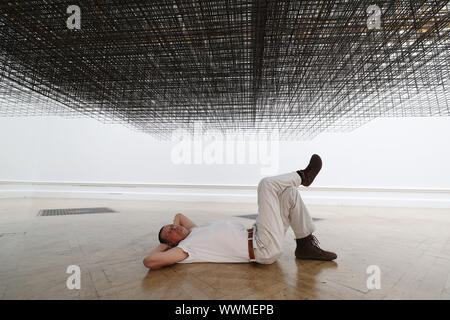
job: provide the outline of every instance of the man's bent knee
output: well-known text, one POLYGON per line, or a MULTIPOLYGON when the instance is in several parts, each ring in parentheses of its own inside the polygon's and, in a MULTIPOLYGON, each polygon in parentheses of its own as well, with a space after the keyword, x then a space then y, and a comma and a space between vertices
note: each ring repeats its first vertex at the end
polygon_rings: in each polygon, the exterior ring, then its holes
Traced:
POLYGON ((296 201, 299 196, 299 193, 297 188, 295 187, 289 186, 291 187, 287 187, 281 194, 280 199, 282 202, 286 202, 291 209, 295 204, 296 201))
POLYGON ((261 189, 271 188, 273 185, 273 181, 271 177, 266 177, 262 179, 261 179, 258 185, 258 190, 261 189))

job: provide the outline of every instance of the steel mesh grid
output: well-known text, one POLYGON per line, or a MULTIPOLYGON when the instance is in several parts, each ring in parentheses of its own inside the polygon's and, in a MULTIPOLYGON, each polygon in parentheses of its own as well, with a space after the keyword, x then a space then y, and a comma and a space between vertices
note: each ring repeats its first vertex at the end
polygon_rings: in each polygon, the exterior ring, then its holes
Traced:
POLYGON ((377 117, 450 116, 448 85, 449 63, 449 1, 377 1, 351 0, 329 1, 209 1, 143 1, 133 0, 77 1, 82 11, 81 30, 69 30, 66 25, 68 1, 5 1, 0 4, 0 116, 35 115, 89 116, 104 122, 120 123, 165 139, 177 128, 193 129, 196 121, 201 121, 206 129, 228 130, 233 129, 255 132, 277 129, 283 139, 311 138, 324 131, 349 131, 377 117), (372 31, 367 28, 367 7, 374 2, 382 9, 382 29, 372 31))

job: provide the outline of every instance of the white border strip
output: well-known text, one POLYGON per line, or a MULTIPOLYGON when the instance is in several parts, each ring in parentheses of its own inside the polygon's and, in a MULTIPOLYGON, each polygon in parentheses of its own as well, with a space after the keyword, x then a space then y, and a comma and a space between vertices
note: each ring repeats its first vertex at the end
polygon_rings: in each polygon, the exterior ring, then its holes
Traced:
MULTIPOLYGON (((256 185, 219 185, 197 184, 153 184, 86 182, 56 182, 16 181, 0 181, 0 198, 92 198, 138 200, 194 201, 211 202, 256 202, 256 185)), ((370 188, 311 187, 305 188, 301 187, 299 191, 306 203, 332 205, 358 205, 381 206, 413 207, 450 208, 450 190, 440 189, 370 188)))

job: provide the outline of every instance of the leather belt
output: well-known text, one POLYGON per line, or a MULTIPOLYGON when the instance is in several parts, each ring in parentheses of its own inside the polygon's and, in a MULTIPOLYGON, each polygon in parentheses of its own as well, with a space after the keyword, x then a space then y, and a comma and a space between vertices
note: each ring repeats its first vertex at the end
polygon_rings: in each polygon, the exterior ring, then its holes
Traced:
POLYGON ((247 229, 248 235, 248 248, 250 260, 252 262, 256 261, 255 260, 253 245, 253 229, 247 229))

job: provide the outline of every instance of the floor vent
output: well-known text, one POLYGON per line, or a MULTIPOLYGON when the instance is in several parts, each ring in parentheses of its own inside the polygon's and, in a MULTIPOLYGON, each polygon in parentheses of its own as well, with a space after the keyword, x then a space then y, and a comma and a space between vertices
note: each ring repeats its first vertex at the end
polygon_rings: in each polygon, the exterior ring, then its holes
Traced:
POLYGON ((77 208, 55 209, 44 209, 39 211, 38 216, 53 216, 68 215, 89 214, 106 213, 115 212, 115 211, 109 208, 103 207, 96 207, 92 208, 77 208))
MULTIPOLYGON (((257 216, 257 214, 252 214, 248 215, 242 215, 236 217, 251 219, 255 220, 257 216)), ((318 221, 323 220, 322 218, 312 218, 313 221, 318 221)))

